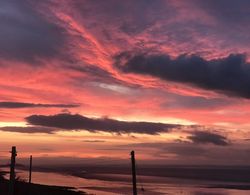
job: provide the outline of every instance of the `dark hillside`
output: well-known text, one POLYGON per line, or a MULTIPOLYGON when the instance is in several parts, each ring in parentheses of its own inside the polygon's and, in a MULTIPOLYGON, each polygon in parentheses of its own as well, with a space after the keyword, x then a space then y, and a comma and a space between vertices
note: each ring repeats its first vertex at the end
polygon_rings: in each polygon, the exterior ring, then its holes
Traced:
MULTIPOLYGON (((15 195, 58 195, 84 195, 85 193, 73 191, 75 189, 73 188, 66 187, 50 186, 36 184, 33 184, 29 185, 28 183, 21 181, 16 181, 15 186, 15 195)), ((8 188, 9 182, 1 176, 0 177, 0 189, 1 195, 8 195, 8 188)))

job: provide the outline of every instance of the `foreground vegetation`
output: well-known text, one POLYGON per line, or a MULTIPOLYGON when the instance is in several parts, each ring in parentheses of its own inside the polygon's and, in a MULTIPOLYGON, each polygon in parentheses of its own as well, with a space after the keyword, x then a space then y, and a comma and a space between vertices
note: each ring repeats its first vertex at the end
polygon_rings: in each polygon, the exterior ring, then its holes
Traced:
MULTIPOLYGON (((49 186, 37 184, 33 184, 29 185, 28 183, 23 181, 17 180, 15 183, 14 195, 82 195, 86 194, 82 192, 78 192, 74 191, 74 188, 64 187, 53 186, 49 186)), ((8 195, 8 193, 9 181, 0 176, 0 187, 1 195, 8 195)))

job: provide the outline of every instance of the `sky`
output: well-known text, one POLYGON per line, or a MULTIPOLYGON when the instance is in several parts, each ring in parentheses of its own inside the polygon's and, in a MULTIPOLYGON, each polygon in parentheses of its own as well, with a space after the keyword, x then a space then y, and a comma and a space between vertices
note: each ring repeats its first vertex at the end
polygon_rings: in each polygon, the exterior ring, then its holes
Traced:
POLYGON ((171 0, 48 0, 41 1, 23 0, 0 0, 0 7, 0 139, 0 158, 7 158, 11 146, 16 145, 19 158, 26 158, 31 154, 36 158, 56 162, 81 162, 85 160, 98 160, 102 159, 128 161, 130 150, 135 150, 137 158, 147 163, 178 164, 195 164, 246 165, 250 163, 249 151, 250 139, 249 131, 250 127, 250 62, 249 57, 250 31, 250 2, 246 0, 187 0, 183 1, 171 0))

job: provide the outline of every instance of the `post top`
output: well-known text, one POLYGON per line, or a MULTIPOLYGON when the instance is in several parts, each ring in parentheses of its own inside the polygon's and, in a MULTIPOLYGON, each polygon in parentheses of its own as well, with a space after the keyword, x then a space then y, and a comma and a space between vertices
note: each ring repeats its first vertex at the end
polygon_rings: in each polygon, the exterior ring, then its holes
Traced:
POLYGON ((17 153, 16 148, 16 146, 12 146, 12 151, 11 149, 10 153, 17 153))

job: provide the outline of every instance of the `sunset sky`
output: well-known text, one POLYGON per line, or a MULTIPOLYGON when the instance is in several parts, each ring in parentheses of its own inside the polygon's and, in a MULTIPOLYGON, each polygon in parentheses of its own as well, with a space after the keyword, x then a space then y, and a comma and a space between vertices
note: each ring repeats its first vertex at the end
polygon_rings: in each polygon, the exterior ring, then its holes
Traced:
POLYGON ((90 159, 128 159, 130 150, 136 150, 137 158, 149 163, 184 164, 250 164, 250 158, 250 103, 250 48, 250 1, 246 0, 131 0, 45 0, 41 1, 29 0, 0 0, 0 135, 0 159, 8 158, 11 145, 17 145, 18 157, 25 158, 32 154, 36 159, 62 159, 77 162, 90 159))

